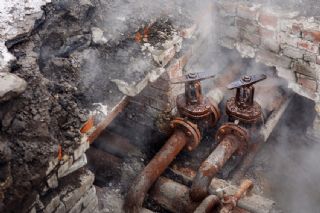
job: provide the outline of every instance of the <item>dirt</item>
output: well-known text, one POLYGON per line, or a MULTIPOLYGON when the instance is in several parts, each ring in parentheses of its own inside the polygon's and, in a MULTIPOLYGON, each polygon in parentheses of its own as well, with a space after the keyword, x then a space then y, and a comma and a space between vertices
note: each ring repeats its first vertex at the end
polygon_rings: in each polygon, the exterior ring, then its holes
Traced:
MULTIPOLYGON (((15 55, 18 60, 11 65, 11 72, 26 80, 28 84, 26 91, 19 97, 0 105, 1 135, 2 141, 8 141, 0 151, 6 152, 7 159, 1 159, 1 166, 10 167, 12 172, 13 184, 5 191, 4 204, 0 204, 1 212, 18 212, 28 206, 37 193, 44 187, 45 171, 48 165, 48 159, 57 157, 58 145, 62 146, 63 154, 71 155, 80 142, 79 129, 87 119, 90 109, 94 108, 93 103, 107 103, 109 107, 115 106, 124 96, 110 80, 115 79, 120 79, 130 84, 137 83, 143 79, 149 70, 152 70, 155 66, 151 56, 142 53, 140 45, 134 39, 135 34, 141 26, 141 19, 137 18, 129 19, 121 33, 107 31, 108 36, 112 38, 105 44, 96 44, 92 42, 91 27, 101 27, 106 17, 102 15, 107 11, 111 14, 113 9, 109 6, 115 2, 85 1, 78 1, 74 0, 64 1, 56 0, 44 7, 44 16, 35 23, 32 33, 20 36, 6 43, 11 53, 15 55), (110 4, 106 7, 96 7, 102 4, 110 4)), ((165 30, 169 36, 173 27, 166 18, 157 22, 150 32, 154 42, 162 42, 160 38, 152 35, 160 30, 165 30)))

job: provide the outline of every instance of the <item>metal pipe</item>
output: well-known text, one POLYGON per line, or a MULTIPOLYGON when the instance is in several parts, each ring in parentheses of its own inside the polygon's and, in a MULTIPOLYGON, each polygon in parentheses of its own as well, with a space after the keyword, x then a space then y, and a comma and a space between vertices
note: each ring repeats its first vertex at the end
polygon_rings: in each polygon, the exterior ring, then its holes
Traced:
POLYGON ((183 149, 187 143, 187 136, 181 129, 176 129, 173 134, 168 140, 165 144, 149 163, 144 169, 140 175, 136 178, 126 197, 126 201, 124 207, 125 212, 130 213, 139 213, 143 203, 145 196, 152 185, 170 164, 179 153, 183 149))
POLYGON ((220 213, 228 213, 232 211, 237 205, 238 201, 248 193, 253 187, 253 183, 252 181, 247 179, 242 182, 239 188, 234 195, 225 196, 222 200, 222 203, 224 203, 223 207, 221 208, 220 213))
POLYGON ((238 138, 232 135, 226 135, 216 148, 209 156, 201 165, 193 182, 190 193, 192 200, 196 201, 200 201, 208 195, 208 188, 210 184, 212 179, 219 171, 239 147, 241 142, 238 139, 238 138))
POLYGON ((155 201, 159 204, 165 209, 171 212, 176 213, 192 213, 196 209, 199 204, 198 202, 194 202, 190 199, 189 194, 189 188, 186 186, 176 182, 170 179, 162 177, 159 177, 158 179, 150 191, 149 196, 155 201))
MULTIPOLYGON (((185 195, 186 191, 183 193, 179 193, 181 188, 177 186, 176 188, 174 185, 182 185, 172 181, 170 191, 168 187, 165 188, 160 185, 157 187, 159 191, 162 191, 161 194, 157 194, 157 202, 164 208, 164 200, 168 208, 165 208, 171 212, 179 213, 184 211, 175 211, 174 208, 182 202, 191 202, 192 204, 197 202, 190 201, 190 197, 185 195), (183 196, 180 198, 173 199, 173 196, 183 196), (184 199, 185 201, 181 200, 184 199)), ((246 210, 252 213, 256 213, 277 212, 276 210, 275 202, 259 195, 254 194, 244 197, 238 201, 237 205, 238 207, 246 210)), ((239 186, 233 185, 229 182, 221 179, 213 178, 209 187, 209 194, 215 195, 219 197, 221 194, 226 195, 233 195, 239 190, 239 186)), ((170 168, 171 172, 173 172, 173 175, 177 177, 181 180, 186 183, 191 183, 194 178, 194 171, 189 169, 188 170, 182 169, 177 170, 170 168)), ((154 199, 155 195, 153 190, 150 191, 150 196, 154 199)))
POLYGON ((245 157, 242 162, 241 166, 236 170, 232 176, 232 181, 236 183, 240 183, 239 182, 242 178, 252 163, 262 146, 268 139, 271 133, 278 123, 280 119, 284 112, 287 108, 292 99, 292 95, 290 94, 288 98, 283 100, 281 105, 277 106, 277 108, 273 108, 273 112, 272 113, 263 127, 259 130, 259 134, 262 141, 258 141, 251 145, 250 149, 245 157))
POLYGON ((210 195, 206 197, 197 208, 194 212, 195 213, 208 213, 212 212, 213 208, 217 206, 218 203, 219 205, 220 199, 215 195, 210 195))

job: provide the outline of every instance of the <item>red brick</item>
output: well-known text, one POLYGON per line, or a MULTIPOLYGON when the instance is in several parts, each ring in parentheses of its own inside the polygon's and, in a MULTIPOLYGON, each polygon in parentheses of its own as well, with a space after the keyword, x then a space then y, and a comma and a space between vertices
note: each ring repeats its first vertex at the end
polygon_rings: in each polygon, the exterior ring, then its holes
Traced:
POLYGON ((298 75, 297 78, 297 83, 301 85, 301 86, 307 90, 308 90, 314 93, 315 92, 317 91, 317 82, 315 80, 305 77, 304 77, 300 75, 298 75))
POLYGON ((261 11, 259 17, 259 22, 261 26, 269 28, 276 29, 278 25, 278 17, 274 14, 268 11, 261 11))
POLYGON ((320 31, 318 30, 303 30, 302 33, 303 38, 310 41, 316 42, 320 42, 320 31))
POLYGON ((319 44, 315 44, 311 42, 304 40, 299 40, 297 44, 298 48, 317 54, 319 53, 319 44))

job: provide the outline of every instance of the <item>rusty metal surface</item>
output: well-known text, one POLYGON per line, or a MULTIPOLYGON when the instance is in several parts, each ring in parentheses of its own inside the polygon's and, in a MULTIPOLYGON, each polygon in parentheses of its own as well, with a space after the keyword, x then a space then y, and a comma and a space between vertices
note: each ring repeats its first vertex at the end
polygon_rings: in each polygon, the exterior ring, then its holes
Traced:
POLYGON ((238 156, 239 155, 242 155, 247 152, 248 144, 248 143, 250 139, 250 135, 248 131, 242 127, 233 123, 226 123, 219 128, 216 134, 216 141, 219 142, 223 140, 226 136, 231 135, 235 136, 240 142, 240 145, 237 151, 238 156))
POLYGON ((250 76, 246 75, 241 78, 241 79, 231 83, 228 86, 229 89, 236 89, 236 96, 228 100, 226 106, 226 112, 229 116, 229 120, 232 121, 238 120, 244 124, 255 124, 262 120, 262 111, 261 107, 258 103, 254 101, 254 97, 255 89, 253 85, 254 84, 265 79, 266 79, 266 75, 254 75, 250 76))
POLYGON ((154 200, 164 208, 169 211, 175 213, 192 213, 196 209, 199 204, 198 202, 194 202, 190 199, 189 194, 189 188, 186 186, 178 183, 169 179, 162 177, 160 177, 156 183, 154 185, 150 191, 150 195, 152 198, 154 200))
POLYGON ((216 206, 220 203, 220 198, 215 195, 210 195, 206 197, 197 208, 194 212, 195 213, 211 213, 216 206))
POLYGON ((124 207, 125 212, 130 213, 139 213, 146 194, 152 185, 163 172, 169 165, 178 154, 182 150, 186 144, 188 139, 186 134, 181 130, 177 129, 165 144, 149 163, 144 169, 141 174, 137 176, 130 189, 126 197, 126 201, 124 207))
MULTIPOLYGON (((241 212, 262 213, 277 212, 273 210, 276 210, 275 202, 264 197, 254 194, 250 195, 243 198, 238 201, 238 207, 243 209, 240 209, 236 208, 232 211, 239 213, 241 212)), ((216 178, 213 178, 210 184, 209 189, 209 194, 211 194, 219 196, 222 194, 227 195, 233 195, 238 191, 238 187, 232 184, 228 181, 216 178)), ((179 169, 179 171, 175 170, 176 169, 171 168, 171 171, 180 178, 184 180, 183 182, 190 184, 194 178, 194 172, 192 171, 187 171, 179 169)))
POLYGON ((186 147, 188 151, 192 151, 194 149, 198 146, 200 142, 202 137, 200 131, 197 126, 191 122, 181 118, 174 118, 176 119, 172 120, 170 125, 172 129, 179 129, 183 131, 188 137, 187 141, 187 145, 186 147))
POLYGON ((246 196, 246 194, 252 190, 253 186, 253 182, 250 180, 247 179, 243 181, 234 195, 227 195, 223 197, 222 202, 223 206, 220 211, 220 213, 229 213, 236 207, 238 202, 242 197, 246 196))
POLYGON ((255 159, 256 155, 263 145, 268 139, 271 133, 276 126, 279 120, 288 106, 292 99, 292 95, 288 95, 290 96, 286 98, 284 96, 281 100, 281 104, 274 105, 272 109, 272 113, 268 118, 268 119, 263 126, 259 129, 257 134, 260 134, 259 141, 255 141, 255 143, 251 144, 249 148, 248 153, 243 160, 240 166, 234 173, 232 179, 233 182, 237 183, 241 182, 240 181, 244 176, 248 169, 252 164, 253 160, 255 159))
POLYGON ((123 98, 120 103, 105 117, 103 121, 98 124, 95 129, 88 137, 88 139, 87 139, 90 144, 94 142, 107 127, 115 118, 119 113, 123 111, 123 110, 127 105, 129 101, 129 98, 127 97, 123 98))
POLYGON ((177 108, 181 117, 184 117, 197 124, 198 124, 201 129, 203 129, 214 126, 220 117, 220 113, 218 108, 216 108, 216 104, 211 104, 208 98, 203 97, 201 85, 200 81, 209 78, 214 77, 214 75, 208 72, 201 73, 190 73, 184 76, 172 80, 173 83, 185 83, 185 90, 184 94, 178 95, 176 101, 177 108))
POLYGON ((224 165, 232 155, 236 151, 240 145, 240 140, 236 136, 232 135, 226 135, 219 144, 216 148, 209 156, 201 165, 193 182, 190 193, 192 200, 196 201, 200 201, 205 198, 208 194, 208 188, 210 184, 212 179, 224 165))

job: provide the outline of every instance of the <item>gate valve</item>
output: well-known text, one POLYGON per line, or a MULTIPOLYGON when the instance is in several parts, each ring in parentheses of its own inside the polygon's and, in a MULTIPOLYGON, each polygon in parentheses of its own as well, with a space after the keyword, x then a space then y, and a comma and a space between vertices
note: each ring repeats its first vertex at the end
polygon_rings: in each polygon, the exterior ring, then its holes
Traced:
POLYGON ((226 112, 229 116, 229 120, 233 121, 238 120, 246 124, 253 124, 258 122, 261 118, 262 112, 261 107, 258 103, 254 101, 254 93, 255 91, 254 84, 263 80, 267 78, 267 76, 263 74, 259 75, 250 75, 252 76, 246 75, 240 79, 231 83, 226 87, 229 89, 236 89, 236 96, 228 100, 226 106, 226 112))
POLYGON ((178 95, 176 100, 177 108, 181 116, 187 118, 201 126, 205 123, 207 127, 207 125, 214 126, 220 117, 220 113, 218 109, 212 104, 210 102, 207 98, 202 96, 202 90, 200 81, 214 77, 215 75, 211 73, 207 72, 202 72, 198 73, 190 73, 180 77, 171 80, 171 84, 180 84, 185 83, 185 93, 178 95))

